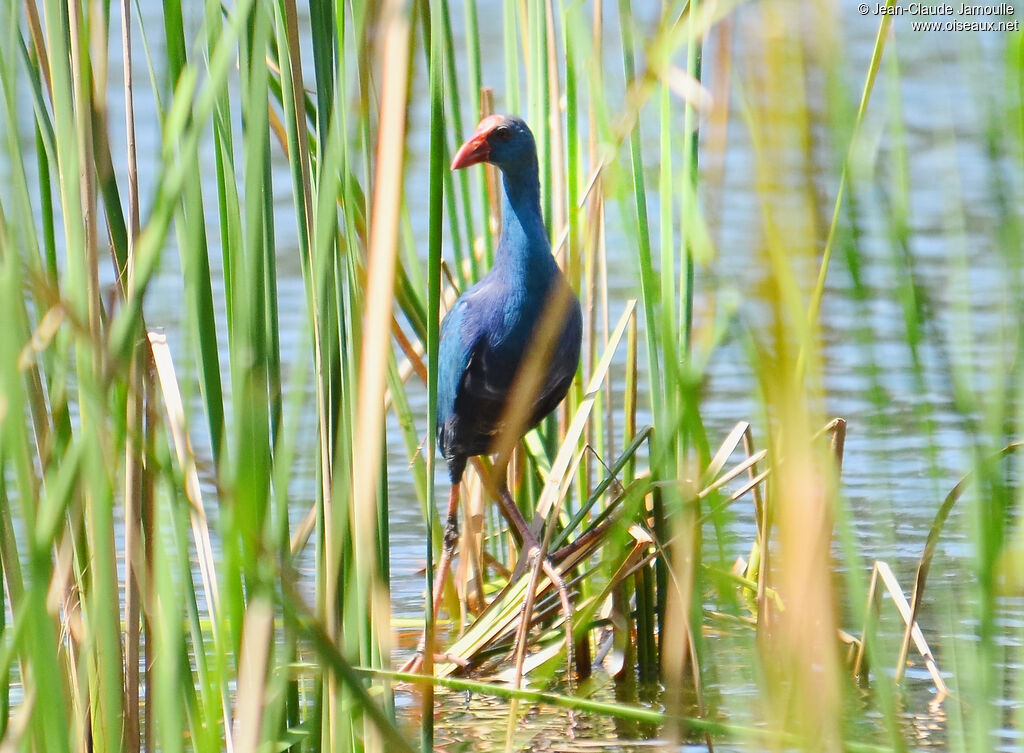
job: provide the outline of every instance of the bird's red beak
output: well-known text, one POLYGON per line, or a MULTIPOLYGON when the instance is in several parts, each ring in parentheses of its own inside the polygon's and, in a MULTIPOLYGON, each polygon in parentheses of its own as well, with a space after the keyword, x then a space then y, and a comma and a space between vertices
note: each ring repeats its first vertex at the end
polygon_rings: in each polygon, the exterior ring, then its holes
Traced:
POLYGON ((499 115, 492 115, 483 119, 478 125, 473 135, 457 151, 450 166, 453 171, 486 161, 490 154, 490 147, 487 140, 489 133, 504 119, 499 115))

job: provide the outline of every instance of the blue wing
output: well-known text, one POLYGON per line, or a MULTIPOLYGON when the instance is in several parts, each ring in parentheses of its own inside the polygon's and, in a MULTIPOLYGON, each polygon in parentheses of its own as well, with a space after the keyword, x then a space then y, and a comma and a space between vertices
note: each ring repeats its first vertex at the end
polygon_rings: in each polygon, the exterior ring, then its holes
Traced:
POLYGON ((493 310, 484 289, 474 288, 457 301, 442 323, 439 348, 438 419, 439 440, 442 452, 447 460, 485 453, 497 428, 505 398, 514 375, 497 368, 491 348, 493 310))
MULTIPOLYGON (((485 279, 459 299, 443 321, 440 331, 437 423, 440 446, 454 481, 460 479, 466 458, 488 452, 500 427, 507 398, 524 355, 532 345, 536 320, 516 320, 506 315, 510 310, 518 312, 524 308, 508 300, 507 292, 485 279)), ((528 427, 534 426, 556 407, 566 394, 579 362, 582 320, 578 303, 574 297, 549 364, 548 371, 535 397, 528 427)), ((540 307, 525 307, 539 313, 540 307)))

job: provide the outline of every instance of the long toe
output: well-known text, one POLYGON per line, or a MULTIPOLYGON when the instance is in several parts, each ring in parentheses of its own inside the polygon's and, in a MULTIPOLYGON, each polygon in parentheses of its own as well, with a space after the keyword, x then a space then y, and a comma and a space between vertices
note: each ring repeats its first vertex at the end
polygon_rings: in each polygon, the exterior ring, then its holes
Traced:
POLYGON ((567 620, 571 619, 573 611, 566 584, 554 561, 548 556, 541 564, 544 572, 547 576, 558 593, 563 609, 563 613, 567 620))
POLYGON ((423 656, 422 652, 418 651, 397 670, 401 673, 412 674, 417 674, 421 672, 423 663, 423 656))
MULTIPOLYGON (((565 627, 567 635, 567 644, 571 652, 571 636, 573 609, 566 583, 554 560, 549 555, 540 560, 540 569, 548 579, 558 596, 565 623, 565 627)), ((517 631, 517 642, 525 640, 532 615, 536 593, 528 595, 520 615, 520 625, 517 631)), ((525 551, 523 559, 527 560, 527 566, 532 573, 536 565, 540 551, 538 547, 533 546, 525 551)), ((536 582, 531 576, 531 585, 536 586, 536 582)))

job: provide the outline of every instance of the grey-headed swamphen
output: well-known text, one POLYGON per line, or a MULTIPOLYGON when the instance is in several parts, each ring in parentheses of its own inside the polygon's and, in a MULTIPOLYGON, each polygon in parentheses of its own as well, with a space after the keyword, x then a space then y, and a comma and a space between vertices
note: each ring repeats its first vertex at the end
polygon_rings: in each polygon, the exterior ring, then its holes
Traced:
MULTIPOLYGON (((457 512, 460 483, 469 457, 496 452, 505 463, 514 443, 556 408, 567 392, 579 364, 583 322, 578 300, 554 259, 541 213, 537 152, 533 134, 521 117, 492 115, 483 119, 470 139, 457 152, 451 165, 452 171, 487 161, 501 170, 501 229, 492 269, 458 299, 444 319, 440 329, 437 426, 440 448, 448 466, 451 485, 442 554, 432 596, 434 607, 440 602, 457 538, 457 512)), ((497 501, 526 552, 535 552, 539 544, 512 498, 501 462, 496 468, 497 501)), ((550 579, 564 592, 564 584, 549 563, 544 564, 550 579)), ((403 669, 418 671, 424 650, 423 643, 417 655, 403 669)))

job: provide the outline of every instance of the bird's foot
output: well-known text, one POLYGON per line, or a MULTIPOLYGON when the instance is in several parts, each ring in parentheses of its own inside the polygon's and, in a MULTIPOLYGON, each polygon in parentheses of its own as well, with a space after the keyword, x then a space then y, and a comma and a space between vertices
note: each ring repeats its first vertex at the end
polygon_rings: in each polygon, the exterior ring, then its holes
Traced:
POLYGON ((517 565, 511 578, 515 580, 525 572, 533 572, 536 568, 540 558, 540 569, 546 576, 558 594, 563 613, 568 624, 571 617, 572 609, 567 587, 558 565, 564 560, 561 550, 547 554, 541 559, 541 545, 531 533, 527 531, 527 540, 522 551, 526 554, 517 565))
POLYGON ((424 656, 422 648, 418 648, 415 654, 411 657, 402 665, 398 668, 397 672, 404 674, 418 674, 421 672, 423 663, 424 656))
MULTIPOLYGON (((396 672, 406 674, 420 674, 423 672, 424 658, 424 652, 421 645, 414 655, 407 660, 396 672)), ((434 663, 450 663, 464 668, 469 666, 469 662, 460 657, 445 653, 438 653, 433 655, 434 663)))
MULTIPOLYGON (((554 561, 551 556, 545 556, 540 563, 542 571, 546 575, 558 594, 567 626, 570 625, 573 611, 566 584, 557 565, 554 561)), ((531 552, 531 559, 535 561, 540 554, 539 550, 536 549, 531 552)))
POLYGON ((565 625, 568 662, 572 664, 572 620, 573 610, 567 586, 554 560, 549 556, 541 557, 540 545, 534 544, 526 548, 527 568, 531 574, 530 583, 531 592, 528 592, 522 605, 519 628, 517 632, 513 654, 518 652, 520 644, 526 640, 532 615, 535 593, 531 590, 536 587, 537 564, 558 594, 565 625))

